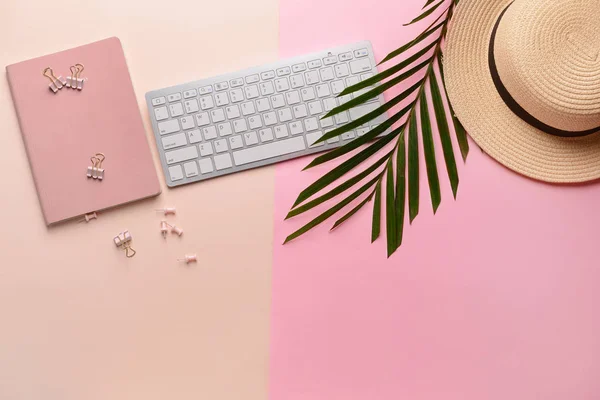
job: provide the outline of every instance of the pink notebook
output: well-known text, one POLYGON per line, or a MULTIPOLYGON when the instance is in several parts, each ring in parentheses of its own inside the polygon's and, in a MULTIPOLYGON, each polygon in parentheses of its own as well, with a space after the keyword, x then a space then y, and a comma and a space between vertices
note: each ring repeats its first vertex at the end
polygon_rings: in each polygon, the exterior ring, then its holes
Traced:
POLYGON ((95 211, 101 210, 160 194, 160 186, 121 44, 118 38, 113 37, 102 41, 7 66, 7 76, 26 149, 44 216, 48 225, 95 211), (64 88, 54 94, 49 88, 50 80, 42 75, 42 71, 50 65, 56 75, 65 78, 71 75, 69 67, 77 63, 85 65, 80 77, 85 79, 82 91, 64 88), (103 180, 91 179, 86 176, 88 166, 92 166, 91 156, 102 152, 106 157, 101 167, 105 170, 103 180))

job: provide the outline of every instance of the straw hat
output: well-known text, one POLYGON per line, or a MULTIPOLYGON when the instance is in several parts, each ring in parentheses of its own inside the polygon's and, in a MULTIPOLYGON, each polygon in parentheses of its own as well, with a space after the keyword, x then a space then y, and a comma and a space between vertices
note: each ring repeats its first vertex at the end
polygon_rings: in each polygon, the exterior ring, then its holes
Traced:
POLYGON ((461 0, 457 7, 448 33, 444 59, 444 70, 449 98, 458 118, 475 141, 485 152, 509 168, 532 178, 549 182, 582 182, 600 178, 600 0, 477 0, 461 0))

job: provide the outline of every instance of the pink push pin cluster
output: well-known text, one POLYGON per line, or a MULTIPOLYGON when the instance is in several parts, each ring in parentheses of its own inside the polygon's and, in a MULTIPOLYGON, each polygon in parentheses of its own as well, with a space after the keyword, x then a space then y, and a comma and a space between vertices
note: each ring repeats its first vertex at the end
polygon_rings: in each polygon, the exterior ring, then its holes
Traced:
POLYGON ((195 254, 192 254, 188 255, 184 255, 186 256, 182 259, 178 259, 179 262, 183 261, 187 264, 194 262, 197 262, 197 255, 195 254))
POLYGON ((162 220, 160 224, 160 229, 162 236, 166 239, 167 234, 169 231, 176 234, 179 236, 183 235, 183 230, 177 226, 168 224, 166 221, 162 220))

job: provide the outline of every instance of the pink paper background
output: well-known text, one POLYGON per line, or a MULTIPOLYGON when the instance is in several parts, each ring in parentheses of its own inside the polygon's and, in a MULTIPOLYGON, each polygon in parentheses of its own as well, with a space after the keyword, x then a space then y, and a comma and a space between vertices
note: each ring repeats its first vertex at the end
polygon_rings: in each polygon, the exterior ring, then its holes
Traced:
MULTIPOLYGON (((369 245, 371 209, 367 207, 333 234, 327 234, 333 220, 286 246, 279 246, 287 235, 316 216, 317 212, 289 221, 282 221, 299 192, 329 168, 300 172, 310 158, 277 165, 276 174, 270 386, 270 400, 403 399, 600 399, 600 260, 598 252, 600 184, 556 186, 531 181, 500 166, 473 145, 466 165, 459 161, 460 184, 457 202, 452 199, 438 138, 435 138, 443 201, 434 219, 428 197, 425 169, 421 168, 421 212, 411 227, 406 227, 403 247, 389 260, 385 260, 385 236, 373 245, 369 245)), ((321 1, 280 0, 280 56, 285 57, 364 39, 372 40, 377 60, 414 36, 422 26, 402 27, 423 6, 424 0, 375 2, 366 9, 341 0, 321 1)))

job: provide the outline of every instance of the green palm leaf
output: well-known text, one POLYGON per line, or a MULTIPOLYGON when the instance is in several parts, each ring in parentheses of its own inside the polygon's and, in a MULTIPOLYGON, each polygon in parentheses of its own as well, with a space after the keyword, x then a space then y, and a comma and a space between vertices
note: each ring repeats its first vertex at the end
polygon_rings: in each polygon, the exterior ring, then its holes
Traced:
POLYGON ((420 109, 422 133, 424 152, 431 199, 434 213, 435 214, 441 202, 441 197, 440 188, 435 155, 435 149, 433 141, 430 116, 428 109, 428 105, 426 91, 423 89, 420 99, 420 109))
POLYGON ((426 0, 424 11, 410 23, 426 19, 444 4, 449 4, 447 8, 416 38, 390 53, 382 62, 398 56, 419 44, 426 43, 426 39, 439 32, 435 39, 414 54, 386 70, 343 91, 339 96, 344 96, 366 88, 366 92, 336 107, 323 117, 326 118, 351 109, 406 81, 410 77, 424 70, 424 77, 395 97, 366 114, 323 135, 318 142, 322 142, 362 126, 384 114, 414 94, 413 99, 402 110, 395 112, 379 125, 356 139, 317 157, 305 168, 310 168, 358 151, 310 185, 300 193, 287 218, 296 216, 333 200, 352 188, 354 191, 288 237, 285 242, 293 240, 336 214, 365 193, 370 192, 353 207, 338 218, 331 228, 335 229, 357 214, 368 203, 373 200, 371 235, 372 242, 379 238, 381 229, 381 213, 385 212, 386 223, 387 253, 388 257, 395 253, 402 243, 407 200, 409 219, 411 224, 419 213, 420 140, 422 145, 432 206, 435 214, 441 202, 441 194, 431 122, 434 118, 439 132, 445 164, 451 186, 455 198, 458 189, 459 181, 448 119, 449 112, 454 125, 457 140, 463 159, 467 158, 469 147, 465 130, 456 118, 449 102, 443 100, 446 95, 441 57, 441 45, 446 35, 448 24, 458 0, 426 0), (363 163, 367 163, 364 170, 310 201, 311 198, 363 163), (429 84, 434 115, 430 115, 427 86, 429 84), (370 158, 389 145, 394 148, 374 159, 370 158), (438 82, 435 69, 437 59, 442 83, 438 82), (417 61, 432 49, 434 53, 422 61, 417 61), (382 188, 385 184, 385 199, 382 199, 382 188))
POLYGON ((446 113, 440 91, 435 74, 432 74, 430 81, 430 86, 436 119, 444 156, 445 162, 453 193, 454 199, 456 197, 459 181, 455 158, 453 149, 447 120, 446 113))

